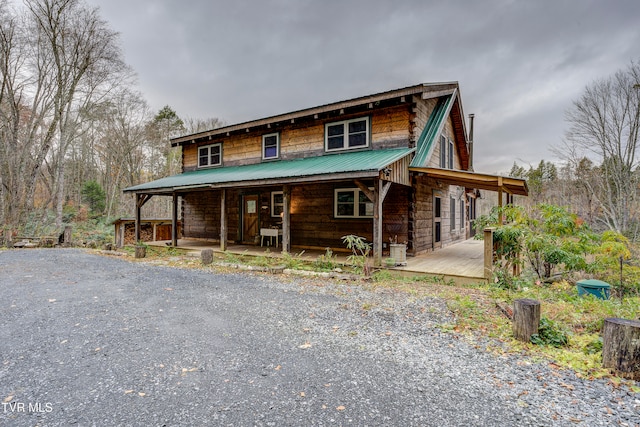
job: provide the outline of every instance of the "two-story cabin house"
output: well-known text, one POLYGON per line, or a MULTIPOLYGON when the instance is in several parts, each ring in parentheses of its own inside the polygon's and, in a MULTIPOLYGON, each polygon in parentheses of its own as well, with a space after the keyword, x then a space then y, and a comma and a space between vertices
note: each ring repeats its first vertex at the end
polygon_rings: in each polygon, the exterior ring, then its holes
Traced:
MULTIPOLYGON (((431 251, 469 237, 475 213, 475 198, 479 189, 527 195, 526 183, 519 179, 474 173, 472 169, 473 142, 468 139, 458 82, 418 85, 223 127, 172 139, 170 144, 182 147, 182 173, 125 189, 136 194, 136 220, 140 222, 140 208, 153 195, 171 196, 174 200, 173 222, 181 216, 183 238, 218 240, 223 251, 229 242, 244 244, 260 244, 261 233, 281 235, 283 251, 289 251, 292 246, 303 248, 343 248, 342 235, 357 234, 372 242, 375 259, 379 263, 389 241, 406 242, 408 255, 431 251)), ((177 244, 175 231, 171 239, 177 244)))

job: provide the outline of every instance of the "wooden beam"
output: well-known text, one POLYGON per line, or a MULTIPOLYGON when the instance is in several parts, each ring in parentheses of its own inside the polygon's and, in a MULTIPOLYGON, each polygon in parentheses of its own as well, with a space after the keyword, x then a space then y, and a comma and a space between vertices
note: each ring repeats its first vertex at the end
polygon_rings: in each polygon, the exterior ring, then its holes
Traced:
POLYGON ((283 225, 282 248, 282 254, 290 252, 290 204, 291 190, 289 185, 283 185, 283 225))
POLYGON ((383 203, 385 192, 382 180, 379 179, 375 181, 374 192, 374 207, 373 230, 373 248, 374 266, 378 266, 382 265, 382 241, 383 203))
POLYGON ((220 201, 221 205, 221 214, 220 221, 221 219, 220 232, 220 247, 221 251, 227 251, 227 241, 228 237, 227 224, 226 199, 226 189, 222 188, 221 191, 220 201))
POLYGON ((178 243, 178 222, 177 218, 178 214, 178 195, 174 192, 172 196, 173 201, 172 210, 172 235, 171 233, 172 245, 173 247, 177 247, 178 243))
POLYGON ((359 188, 372 203, 375 203, 375 192, 370 190, 368 186, 367 186, 359 180, 355 179, 357 180, 354 180, 355 185, 359 188))

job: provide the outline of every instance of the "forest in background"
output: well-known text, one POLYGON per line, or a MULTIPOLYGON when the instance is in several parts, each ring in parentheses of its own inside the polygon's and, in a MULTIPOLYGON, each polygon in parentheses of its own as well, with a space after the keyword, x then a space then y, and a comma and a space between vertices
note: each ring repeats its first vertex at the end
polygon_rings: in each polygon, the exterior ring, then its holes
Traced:
MULTIPOLYGON (((152 112, 143 96, 136 88, 135 73, 124 61, 117 35, 99 15, 99 11, 80 0, 25 0, 21 7, 6 0, 0 0, 0 244, 9 242, 18 235, 56 235, 65 224, 93 219, 96 227, 103 226, 116 217, 133 215, 133 198, 122 193, 122 188, 180 172, 180 151, 169 146, 170 137, 217 127, 221 124, 217 118, 202 119, 182 118, 168 106, 152 112)), ((153 216, 166 216, 170 210, 166 200, 157 199, 145 206, 145 214, 153 216)))
MULTIPOLYGON (((25 0, 20 7, 7 0, 0 0, 0 244, 6 244, 18 235, 56 235, 65 224, 87 222, 103 229, 116 217, 133 215, 133 197, 122 193, 123 188, 180 172, 180 150, 170 148, 169 138, 221 126, 217 118, 199 119, 182 118, 169 106, 153 112, 136 88, 134 71, 125 63, 117 35, 100 16, 98 9, 89 7, 83 0, 25 0)), ((640 203, 638 191, 640 176, 636 155, 640 126, 640 66, 632 61, 627 68, 590 84, 566 113, 567 130, 562 144, 555 149, 556 162, 542 160, 538 165, 514 165, 508 175, 527 179, 531 197, 517 200, 519 204, 532 207, 542 203, 565 207, 597 231, 614 230, 636 242, 640 236, 640 203)), ((145 207, 145 217, 168 217, 171 201, 167 198, 153 198, 145 207)))

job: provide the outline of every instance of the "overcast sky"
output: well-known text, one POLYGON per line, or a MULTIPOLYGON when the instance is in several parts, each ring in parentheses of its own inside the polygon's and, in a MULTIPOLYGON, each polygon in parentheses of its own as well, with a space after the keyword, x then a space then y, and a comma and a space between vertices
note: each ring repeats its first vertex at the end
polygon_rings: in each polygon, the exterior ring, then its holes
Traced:
POLYGON ((426 82, 459 81, 465 115, 475 113, 475 171, 487 173, 507 172, 515 161, 524 166, 555 158, 549 148, 561 144, 566 126, 563 115, 587 85, 627 67, 631 61, 640 61, 640 0, 522 0, 445 1, 441 0, 263 0, 257 1, 169 0, 87 0, 90 5, 100 6, 101 15, 120 36, 126 59, 138 75, 139 88, 154 111, 168 104, 183 118, 219 118, 231 124, 426 82))

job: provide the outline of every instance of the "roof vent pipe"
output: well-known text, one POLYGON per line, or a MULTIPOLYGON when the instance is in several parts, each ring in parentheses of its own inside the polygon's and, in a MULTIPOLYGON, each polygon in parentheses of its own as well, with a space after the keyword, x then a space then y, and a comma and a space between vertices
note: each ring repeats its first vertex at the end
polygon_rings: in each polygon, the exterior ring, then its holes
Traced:
POLYGON ((469 141, 468 145, 469 155, 469 170, 473 172, 473 152, 474 130, 474 114, 469 114, 469 141))

